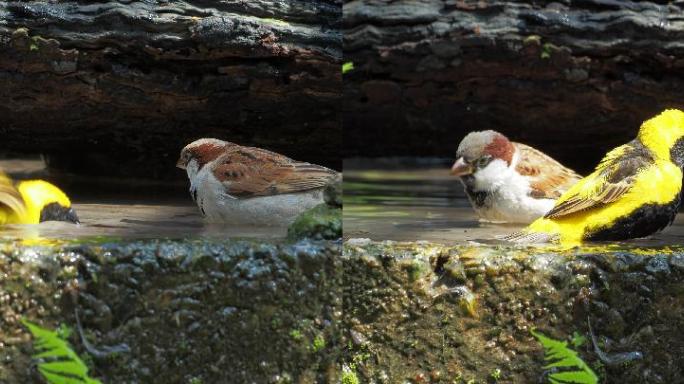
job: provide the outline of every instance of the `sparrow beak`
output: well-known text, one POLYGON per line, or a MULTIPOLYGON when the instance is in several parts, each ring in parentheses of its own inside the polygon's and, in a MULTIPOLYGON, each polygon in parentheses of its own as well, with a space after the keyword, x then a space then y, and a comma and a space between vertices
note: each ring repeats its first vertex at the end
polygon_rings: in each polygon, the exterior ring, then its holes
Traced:
POLYGON ((451 169, 451 174, 459 177, 468 175, 473 173, 473 167, 469 164, 464 161, 463 157, 461 157, 456 160, 451 169))
POLYGON ((183 160, 184 159, 180 158, 179 159, 177 162, 176 167, 185 170, 187 168, 187 164, 183 162, 183 160))

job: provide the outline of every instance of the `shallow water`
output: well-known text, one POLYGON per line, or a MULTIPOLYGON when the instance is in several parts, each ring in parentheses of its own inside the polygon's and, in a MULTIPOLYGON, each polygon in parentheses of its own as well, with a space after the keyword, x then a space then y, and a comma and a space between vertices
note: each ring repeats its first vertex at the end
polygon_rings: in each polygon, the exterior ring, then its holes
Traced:
MULTIPOLYGON (((48 222, 37 225, 17 225, 5 226, 0 229, 0 239, 53 239, 76 240, 91 238, 136 239, 165 238, 198 238, 219 239, 231 237, 280 238, 287 234, 287 227, 270 227, 238 226, 205 222, 187 191, 187 180, 181 171, 177 182, 159 182, 140 180, 125 181, 102 179, 95 180, 69 175, 59 175, 62 182, 56 183, 70 195, 73 206, 81 221, 81 225, 59 222, 48 222)), ((42 159, 25 159, 23 160, 0 160, 0 169, 6 171, 13 179, 29 179, 40 178, 53 180, 42 159)))
MULTIPOLYGON (((498 236, 521 230, 522 225, 506 224, 496 224, 480 222, 465 195, 460 181, 449 174, 449 161, 436 159, 432 161, 422 160, 423 164, 407 164, 406 160, 394 166, 386 162, 378 163, 356 160, 345 163, 344 188, 344 238, 369 238, 373 240, 417 241, 421 240, 449 244, 459 244, 470 240, 481 241, 492 240, 498 236), (360 168, 359 163, 367 163, 360 168)), ((638 245, 657 246, 684 243, 684 218, 680 212, 672 226, 648 239, 642 239, 630 242, 638 245)))
POLYGON ((185 205, 180 202, 176 205, 157 205, 124 203, 116 204, 72 204, 81 220, 81 225, 59 222, 48 222, 37 225, 15 225, 2 227, 0 238, 8 239, 15 238, 27 239, 36 238, 61 239, 111 238, 117 239, 148 238, 202 238, 217 239, 233 237, 277 238, 284 237, 287 233, 287 227, 256 227, 209 223, 205 222, 195 206, 185 205))

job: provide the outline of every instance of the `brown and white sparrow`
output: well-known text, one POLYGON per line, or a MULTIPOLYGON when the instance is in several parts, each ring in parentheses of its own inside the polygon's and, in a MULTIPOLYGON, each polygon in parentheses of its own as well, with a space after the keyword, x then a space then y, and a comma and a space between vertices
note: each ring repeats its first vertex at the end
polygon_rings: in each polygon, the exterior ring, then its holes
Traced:
POLYGON ((579 175, 540 151, 523 144, 509 141, 505 136, 495 131, 489 130, 469 133, 459 144, 456 154, 456 161, 451 169, 451 174, 460 177, 468 197, 474 209, 483 220, 495 222, 528 223, 544 215, 553 208, 556 199, 580 179, 579 175))
POLYGON ((235 224, 268 225, 280 226, 289 224, 302 212, 324 202, 324 188, 339 177, 338 172, 318 165, 297 161, 276 153, 261 148, 241 146, 237 144, 216 139, 205 138, 194 141, 183 148, 176 166, 186 170, 191 184, 190 191, 192 197, 207 220, 214 222, 223 222, 235 224))

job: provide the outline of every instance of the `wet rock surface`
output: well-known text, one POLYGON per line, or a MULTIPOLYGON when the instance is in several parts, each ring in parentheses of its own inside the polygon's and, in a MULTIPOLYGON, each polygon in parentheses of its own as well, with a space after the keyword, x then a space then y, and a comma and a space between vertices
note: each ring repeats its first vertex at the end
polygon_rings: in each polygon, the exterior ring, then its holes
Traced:
POLYGON ((15 154, 46 154, 53 169, 88 175, 106 175, 166 179, 175 177, 174 165, 180 150, 187 143, 200 137, 215 137, 243 144, 264 147, 297 159, 341 169, 340 150, 341 130, 336 111, 341 98, 341 34, 339 30, 342 0, 285 1, 279 0, 209 2, 201 1, 148 1, 144 2, 108 1, 98 3, 35 1, 26 2, 12 1, 0 3, 0 123, 4 137, 0 151, 15 154))
POLYGON ((525 1, 456 1, 438 0, 408 1, 346 0, 343 7, 344 56, 356 69, 344 75, 345 109, 343 115, 347 156, 426 156, 451 157, 464 134, 472 130, 495 129, 525 143, 536 146, 582 172, 591 169, 607 150, 632 139, 641 122, 668 107, 684 107, 679 90, 683 88, 684 21, 681 17, 683 2, 576 0, 549 2, 525 1))
POLYGON ((340 383, 467 383, 470 379, 482 383, 536 383, 544 375, 542 347, 529 334, 532 328, 558 340, 591 339, 590 324, 601 353, 588 341, 574 348, 606 383, 674 383, 679 381, 684 343, 680 330, 684 326, 682 292, 684 248, 676 247, 601 246, 567 249, 382 242, 351 238, 346 243, 306 241, 295 243, 245 241, 155 240, 72 244, 61 241, 37 244, 5 242, 0 249, 0 383, 41 383, 30 358, 32 351, 29 334, 18 322, 23 317, 51 329, 62 323, 75 327, 75 313, 79 314, 90 349, 74 333, 69 342, 91 368, 92 376, 116 383, 172 382, 177 383, 340 383), (100 355, 111 346, 122 352, 100 355))
POLYGON ((19 323, 21 316, 52 329, 62 322, 75 327, 75 310, 79 313, 87 339, 95 348, 125 344, 131 351, 102 356, 89 355, 75 335, 69 342, 92 368, 91 373, 109 383, 139 383, 158 382, 181 383, 303 383, 334 382, 340 371, 336 364, 339 355, 341 303, 340 296, 340 245, 334 242, 262 243, 251 241, 170 241, 133 241, 114 244, 71 245, 62 243, 51 245, 4 244, 0 256, 0 341, 0 383, 41 382, 30 361, 31 339, 19 323))
POLYGON ((332 240, 341 238, 343 229, 342 218, 342 209, 330 206, 326 204, 321 204, 301 214, 288 229, 288 238, 295 239, 309 238, 321 240, 332 240))
POLYGON ((288 229, 288 237, 291 239, 302 239, 307 238, 321 240, 334 240, 342 238, 343 230, 342 206, 343 204, 341 175, 339 179, 326 187, 324 191, 324 198, 325 202, 302 213, 288 229))
POLYGON ((566 250, 537 248, 509 248, 493 246, 445 246, 426 243, 379 243, 361 239, 351 239, 345 243, 343 261, 344 355, 345 367, 352 367, 360 382, 393 383, 464 383, 474 381, 480 383, 537 383, 544 375, 542 347, 531 337, 530 330, 534 328, 555 339, 572 341, 580 336, 590 340, 589 322, 603 353, 603 360, 588 341, 575 349, 606 383, 672 383, 681 381, 680 367, 684 364, 680 351, 684 345, 680 330, 684 323, 682 293, 684 274, 681 261, 684 249, 671 247, 641 248, 626 246, 599 246, 566 250))

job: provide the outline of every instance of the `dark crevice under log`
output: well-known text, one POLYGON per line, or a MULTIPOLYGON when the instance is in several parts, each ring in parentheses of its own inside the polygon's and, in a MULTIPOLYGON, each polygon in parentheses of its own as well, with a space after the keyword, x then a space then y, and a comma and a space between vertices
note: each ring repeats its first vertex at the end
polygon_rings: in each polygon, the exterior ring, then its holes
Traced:
POLYGON ((471 130, 494 129, 544 150, 581 171, 590 170, 608 149, 632 139, 641 122, 667 107, 684 107, 684 1, 667 2, 592 0, 549 2, 527 1, 357 1, 345 1, 343 22, 345 61, 354 61, 356 69, 345 75, 345 110, 343 117, 346 156, 452 156, 461 138, 471 130))
POLYGON ((341 99, 341 35, 339 31, 341 0, 290 1, 278 0, 230 1, 218 2, 201 1, 97 2, 0 2, 0 153, 22 154, 37 153, 46 154, 52 168, 73 173, 163 178, 180 177, 174 166, 180 149, 188 142, 199 137, 217 137, 242 144, 265 147, 297 159, 339 168, 341 128, 336 111, 341 99))

